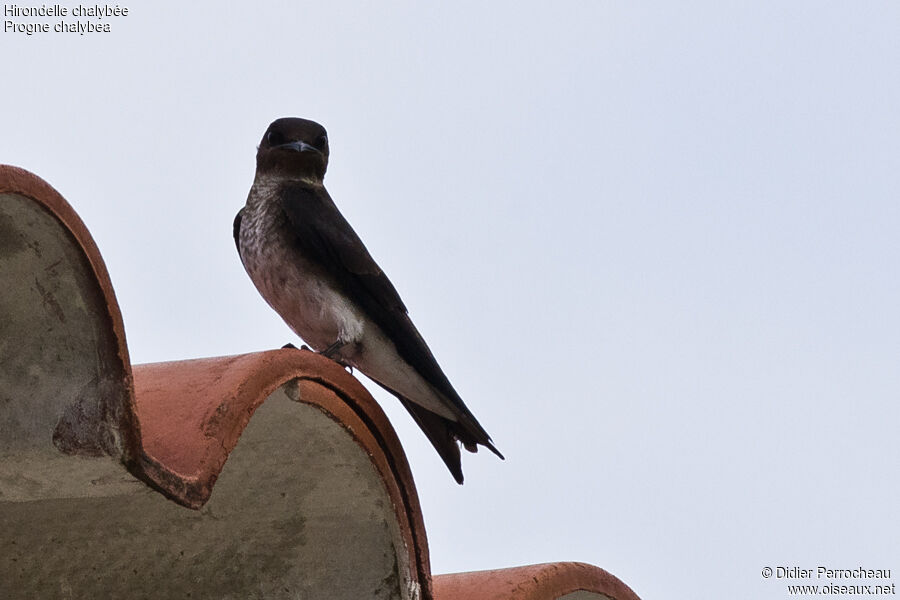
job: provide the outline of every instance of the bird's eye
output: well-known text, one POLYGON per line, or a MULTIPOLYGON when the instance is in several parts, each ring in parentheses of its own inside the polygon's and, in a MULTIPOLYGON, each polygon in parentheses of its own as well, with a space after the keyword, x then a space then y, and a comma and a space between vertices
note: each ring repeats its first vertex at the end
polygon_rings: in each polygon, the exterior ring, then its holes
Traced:
POLYGON ((279 132, 275 130, 270 130, 266 136, 266 140, 270 146, 276 146, 284 143, 285 141, 284 136, 279 132))
POLYGON ((328 142, 327 135, 323 134, 316 139, 315 143, 315 147, 322 150, 326 147, 328 142))

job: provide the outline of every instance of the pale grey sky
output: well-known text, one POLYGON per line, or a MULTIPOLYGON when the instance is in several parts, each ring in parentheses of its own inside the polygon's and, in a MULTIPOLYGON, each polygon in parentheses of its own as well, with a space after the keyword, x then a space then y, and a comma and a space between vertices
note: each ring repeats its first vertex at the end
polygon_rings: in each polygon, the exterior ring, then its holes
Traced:
POLYGON ((396 286, 450 379, 506 456, 505 463, 486 453, 464 456, 465 486, 459 487, 395 399, 370 385, 405 444, 422 501, 435 574, 569 559, 593 563, 620 577, 644 598, 788 598, 785 581, 761 577, 764 566, 900 568, 900 407, 900 5, 893 2, 660 2, 464 3, 242 3, 134 2, 106 35, 0 33, 0 160, 35 171, 59 190, 85 220, 109 267, 135 363, 278 348, 295 337, 256 292, 236 256, 230 225, 253 180, 255 146, 270 121, 283 115, 313 118, 328 128, 332 154, 326 187, 396 286))

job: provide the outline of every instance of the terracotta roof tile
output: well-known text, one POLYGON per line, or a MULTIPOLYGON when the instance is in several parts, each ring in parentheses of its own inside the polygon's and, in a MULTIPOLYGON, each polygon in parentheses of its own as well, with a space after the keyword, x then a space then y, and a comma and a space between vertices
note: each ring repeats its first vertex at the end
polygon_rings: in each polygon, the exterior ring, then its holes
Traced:
POLYGON ((58 192, 40 178, 24 170, 0 164, 0 277, 5 282, 0 299, 0 310, 8 318, 4 334, 18 343, 5 345, 0 354, 8 384, 22 387, 19 402, 29 401, 31 415, 41 406, 41 416, 54 421, 27 424, 23 418, 7 425, 7 430, 18 431, 17 444, 30 444, 38 429, 52 427, 56 447, 71 454, 111 454, 126 463, 136 456, 140 435, 134 413, 132 376, 122 319, 104 262, 84 223, 58 192), (42 377, 29 379, 21 374, 29 369, 42 377))
POLYGON ((284 350, 135 366, 132 373, 121 316, 105 265, 86 227, 65 200, 43 180, 18 168, 0 165, 0 300, 6 338, 18 341, 0 348, 0 504, 0 597, 326 597, 330 598, 397 597, 413 600, 543 600, 636 599, 630 588, 602 569, 579 563, 559 563, 434 577, 433 589, 426 536, 415 485, 403 449, 387 417, 361 383, 334 362, 308 351, 284 350))
POLYGON ((435 600, 555 600, 571 595, 579 600, 589 600, 593 598, 609 598, 613 600, 638 600, 637 595, 625 584, 605 570, 588 564, 575 562, 558 562, 503 569, 442 575, 434 577, 434 588, 435 600))
MULTIPOLYGON (((344 428, 366 454, 379 474, 388 493, 409 555, 408 560, 418 571, 418 581, 426 588, 430 570, 424 525, 410 469, 397 436, 382 410, 359 382, 333 361, 308 351, 283 349, 253 354, 134 366, 137 408, 143 434, 144 453, 139 463, 142 477, 170 498, 186 506, 199 509, 210 497, 214 485, 230 454, 259 406, 277 390, 283 389, 292 400, 314 406, 344 428)), ((292 475, 302 479, 302 471, 292 475)))

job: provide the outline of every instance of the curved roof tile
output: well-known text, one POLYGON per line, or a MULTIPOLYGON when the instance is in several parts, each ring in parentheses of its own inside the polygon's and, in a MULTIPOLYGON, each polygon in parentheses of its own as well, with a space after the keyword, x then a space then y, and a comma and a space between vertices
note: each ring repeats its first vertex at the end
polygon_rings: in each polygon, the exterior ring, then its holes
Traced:
MULTIPOLYGON (((409 563, 416 566, 420 585, 427 587, 430 570, 424 525, 412 475, 401 445, 385 414, 363 386, 335 362, 311 352, 292 348, 250 354, 134 366, 137 409, 143 435, 143 454, 139 462, 141 477, 174 501, 192 508, 199 508, 210 498, 214 485, 228 458, 257 409, 277 390, 282 389, 294 401, 314 406, 340 424, 366 454, 379 474, 391 500, 409 556, 409 563)), ((294 477, 302 478, 304 474, 298 471, 294 477)))
POLYGON ((588 600, 595 598, 608 598, 614 600, 639 600, 637 595, 624 583, 603 569, 588 564, 576 562, 558 562, 503 569, 442 575, 434 577, 435 600, 555 600, 559 599, 588 600))
POLYGON ((104 262, 86 227, 69 205, 47 182, 19 168, 0 165, 0 306, 6 337, 20 342, 0 348, 0 381, 7 400, 0 411, 0 527, 6 560, 0 564, 0 597, 12 597, 26 590, 41 597, 150 595, 216 597, 261 594, 271 598, 310 595, 336 598, 399 597, 409 600, 544 600, 637 599, 626 585, 602 569, 581 563, 557 563, 435 577, 432 584, 427 541, 416 489, 403 449, 387 417, 359 381, 334 362, 310 352, 288 349, 131 367, 121 315, 104 262), (118 464, 144 482, 187 510, 146 489, 118 464))
POLYGON ((0 164, 0 277, 5 282, 0 294, 0 310, 9 318, 4 328, 6 336, 18 341, 0 350, 0 365, 8 394, 34 408, 42 407, 42 416, 54 420, 37 425, 20 418, 6 426, 7 430, 17 431, 16 444, 42 448, 49 440, 45 429, 50 427, 55 447, 70 454, 96 455, 104 452, 127 462, 137 455, 140 433, 134 414, 132 375, 122 318, 103 259, 83 222, 58 192, 40 178, 18 167, 0 164), (24 378, 22 372, 40 373, 42 377, 24 378))

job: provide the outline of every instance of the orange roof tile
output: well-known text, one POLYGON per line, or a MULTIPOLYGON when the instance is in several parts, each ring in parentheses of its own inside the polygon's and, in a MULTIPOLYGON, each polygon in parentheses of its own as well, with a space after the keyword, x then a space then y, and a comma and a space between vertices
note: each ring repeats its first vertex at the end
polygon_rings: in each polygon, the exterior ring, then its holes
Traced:
POLYGON ((412 475, 401 445, 385 414, 363 386, 335 362, 311 352, 291 348, 243 355, 134 366, 137 409, 143 435, 143 454, 139 463, 141 477, 172 499, 186 506, 198 509, 209 499, 218 476, 257 408, 278 388, 288 386, 290 395, 300 402, 312 405, 327 414, 347 431, 371 460, 390 496, 409 555, 409 563, 417 566, 420 585, 427 587, 430 570, 424 525, 412 475))
POLYGON ((67 202, 43 180, 19 168, 0 165, 0 248, 0 305, 22 338, 13 354, 0 355, 0 373, 8 399, 0 412, 0 527, 6 560, 0 562, 0 597, 115 596, 146 594, 196 597, 264 593, 268 598, 313 594, 334 598, 397 596, 411 600, 587 600, 594 597, 634 600, 638 597, 623 583, 602 569, 581 563, 557 563, 434 577, 432 586, 427 539, 415 485, 403 449, 387 417, 359 381, 334 362, 313 353, 294 349, 135 366, 132 373, 121 315, 103 260, 87 229, 67 202), (190 512, 149 491, 121 468, 123 464, 133 475, 190 512))
MULTIPOLYGON (((0 165, 0 194, 4 199, 3 205, 5 252, 0 258, 15 268, 29 268, 33 272, 27 279, 16 273, 6 275, 14 278, 5 282, 8 301, 1 306, 8 311, 15 302, 26 303, 29 299, 28 292, 39 291, 38 302, 16 307, 19 319, 23 310, 34 319, 44 318, 48 332, 55 324, 56 330, 50 333, 34 331, 15 348, 16 353, 22 354, 47 352, 46 346, 64 345, 61 335, 87 320, 93 322, 85 326, 99 336, 94 376, 103 392, 96 402, 99 406, 69 411, 53 433, 57 447, 71 453, 94 453, 101 451, 118 456, 126 463, 137 455, 140 433, 134 414, 132 374, 122 318, 105 264, 87 228, 72 208, 60 194, 42 179, 22 169, 8 165, 0 165), (65 278, 75 279, 76 284, 61 290, 54 289, 65 278), (55 248, 42 247, 38 238, 55 243, 55 248), (10 246, 18 238, 25 249, 10 246)), ((55 403, 73 400, 65 397, 67 389, 54 390, 61 398, 32 398, 32 401, 55 403)))
POLYGON ((579 592, 587 592, 582 598, 587 600, 595 594, 615 600, 639 600, 637 595, 624 583, 603 569, 588 564, 575 562, 558 562, 503 569, 441 575, 434 578, 434 588, 435 600, 554 600, 579 592))

